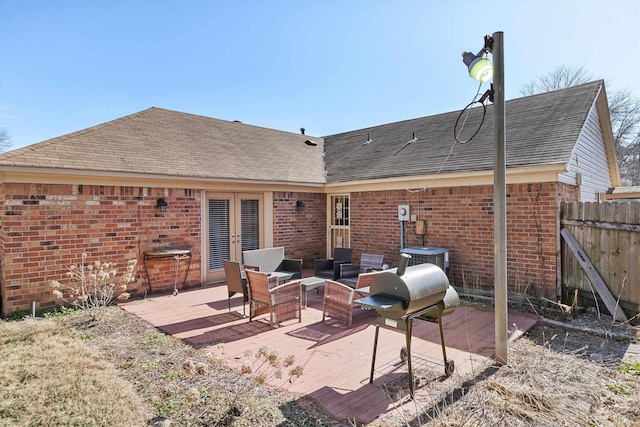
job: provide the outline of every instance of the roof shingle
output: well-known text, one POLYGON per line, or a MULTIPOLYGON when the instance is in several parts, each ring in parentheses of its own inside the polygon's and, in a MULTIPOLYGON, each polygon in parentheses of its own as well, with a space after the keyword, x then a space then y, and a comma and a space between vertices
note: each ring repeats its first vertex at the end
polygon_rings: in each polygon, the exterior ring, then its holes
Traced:
POLYGON ((151 108, 112 121, 6 153, 0 155, 0 165, 73 169, 91 171, 125 172, 200 178, 311 183, 324 183, 323 147, 322 139, 299 134, 290 133, 158 108, 151 108), (305 144, 308 139, 315 141, 317 146, 305 144))
MULTIPOLYGON (((455 144, 454 128, 459 111, 382 125, 324 137, 326 156, 327 182, 337 182, 453 172, 488 170, 493 167, 494 145, 493 122, 493 107, 489 105, 480 132, 466 144, 455 144), (418 140, 406 146, 414 133, 418 140), (364 146, 368 136, 374 141, 364 146)), ((565 89, 506 101, 506 159, 507 167, 559 164, 567 163, 588 114, 604 82, 597 81, 565 89)), ((482 119, 482 107, 472 108, 465 122, 466 112, 462 115, 457 130, 460 134, 459 139, 466 140, 477 129, 482 119), (465 127, 459 132, 463 121, 465 127)))
MULTIPOLYGON (((191 178, 316 184, 455 172, 490 170, 493 166, 493 109, 490 105, 478 134, 466 144, 455 143, 454 128, 459 111, 392 123, 318 138, 158 108, 152 108, 105 123, 6 153, 0 155, 0 166, 73 169, 83 171, 126 172, 191 178), (407 145, 415 132, 417 140, 407 145), (373 142, 364 144, 369 134, 373 142), (316 146, 306 144, 305 140, 312 140, 316 146)), ((567 163, 589 112, 604 82, 600 80, 569 88, 511 100, 506 102, 506 167, 560 164, 567 163)), ((466 139, 477 129, 482 118, 482 106, 462 115, 464 127, 458 139, 466 139)))

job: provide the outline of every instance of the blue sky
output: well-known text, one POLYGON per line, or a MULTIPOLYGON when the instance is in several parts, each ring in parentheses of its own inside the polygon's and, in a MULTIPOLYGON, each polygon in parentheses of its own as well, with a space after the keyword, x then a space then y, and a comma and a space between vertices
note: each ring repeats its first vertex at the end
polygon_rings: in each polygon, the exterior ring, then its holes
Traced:
POLYGON ((258 0, 83 0, 0 0, 0 126, 9 132, 13 149, 106 122, 153 106, 294 132, 304 126, 310 135, 321 136, 392 122, 462 109, 476 93, 478 85, 468 77, 460 55, 465 50, 477 52, 483 46, 483 35, 504 31, 506 99, 518 97, 523 84, 562 65, 585 68, 594 78, 604 78, 609 91, 625 89, 640 97, 640 35, 640 0, 470 1, 258 0))

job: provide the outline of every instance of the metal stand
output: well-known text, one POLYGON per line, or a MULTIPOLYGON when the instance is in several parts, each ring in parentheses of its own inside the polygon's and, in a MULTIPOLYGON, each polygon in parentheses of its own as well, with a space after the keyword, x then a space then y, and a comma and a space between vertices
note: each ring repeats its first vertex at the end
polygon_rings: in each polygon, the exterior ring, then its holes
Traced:
POLYGON ((146 274, 149 287, 149 293, 153 292, 150 277, 148 270, 148 260, 159 259, 163 259, 171 257, 174 259, 174 285, 173 294, 174 296, 178 294, 177 283, 178 283, 179 261, 188 259, 188 262, 182 286, 183 290, 186 283, 191 263, 191 252, 187 250, 166 250, 168 251, 146 252, 145 251, 143 259, 146 274))
POLYGON ((455 368, 455 361, 447 359, 442 320, 441 315, 435 318, 424 316, 427 312, 434 310, 438 304, 436 304, 410 314, 397 321, 379 316, 376 326, 373 352, 370 375, 370 383, 372 383, 374 374, 377 349, 377 345, 380 325, 391 327, 396 329, 405 330, 406 346, 401 350, 400 355, 401 360, 407 362, 408 373, 409 377, 409 386, 411 398, 414 399, 415 390, 414 377, 412 369, 411 347, 413 320, 417 318, 423 320, 438 323, 441 341, 445 371, 447 377, 451 376, 455 368))

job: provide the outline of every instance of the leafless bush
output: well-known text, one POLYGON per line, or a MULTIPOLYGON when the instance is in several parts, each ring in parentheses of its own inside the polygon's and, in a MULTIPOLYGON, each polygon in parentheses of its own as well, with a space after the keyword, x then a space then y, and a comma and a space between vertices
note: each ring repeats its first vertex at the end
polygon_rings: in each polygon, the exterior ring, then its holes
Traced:
MULTIPOLYGON (((218 395, 218 408, 209 415, 208 422, 215 426, 235 425, 233 420, 249 412, 259 399, 257 395, 263 393, 265 389, 261 386, 268 384, 273 388, 279 389, 286 382, 290 382, 302 375, 302 367, 294 366, 295 357, 291 355, 283 358, 275 351, 262 346, 255 355, 248 351, 244 353, 247 358, 241 369, 241 375, 232 380, 227 381, 225 385, 225 392, 218 395)), ((225 363, 223 359, 210 354, 205 362, 195 362, 190 359, 183 360, 182 367, 184 375, 206 377, 210 375, 215 376, 220 375, 219 368, 225 369, 225 363)), ((186 391, 184 397, 190 405, 206 403, 207 396, 203 396, 197 388, 193 387, 186 391)))
POLYGON ((97 260, 92 263, 87 263, 87 253, 82 253, 82 263, 69 265, 66 275, 70 282, 65 284, 53 279, 50 284, 56 297, 66 303, 85 311, 96 321, 99 309, 109 305, 114 300, 115 290, 119 291, 117 298, 121 300, 129 299, 130 295, 127 291, 129 285, 136 281, 135 275, 136 259, 127 262, 125 272, 117 279, 117 271, 113 262, 101 262, 97 260))

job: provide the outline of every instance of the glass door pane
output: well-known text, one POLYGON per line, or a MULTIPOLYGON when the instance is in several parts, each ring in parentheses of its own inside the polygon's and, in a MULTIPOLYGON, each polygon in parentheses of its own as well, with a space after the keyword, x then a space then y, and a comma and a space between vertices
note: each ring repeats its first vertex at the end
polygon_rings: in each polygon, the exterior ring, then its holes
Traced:
POLYGON ((230 240, 231 232, 230 199, 208 199, 208 206, 208 271, 223 269, 223 265, 222 261, 230 259, 231 249, 230 240))
POLYGON ((329 253, 326 255, 329 257, 333 256, 333 249, 337 247, 350 247, 350 229, 349 225, 350 221, 350 216, 349 195, 335 195, 330 197, 330 219, 328 222, 328 246, 329 253))
POLYGON ((226 194, 209 194, 207 198, 207 241, 205 258, 207 261, 206 282, 220 281, 224 279, 223 260, 242 262, 242 250, 259 249, 264 241, 263 230, 263 198, 262 194, 237 193, 230 193, 226 194))
POLYGON ((260 247, 261 228, 260 213, 260 200, 256 199, 242 199, 240 203, 241 207, 240 211, 241 236, 241 251, 248 250, 259 249, 260 247))

